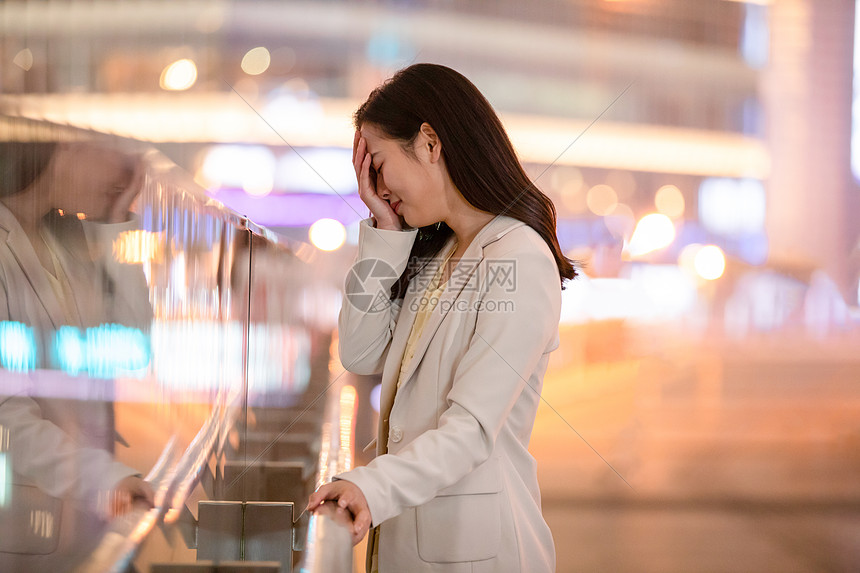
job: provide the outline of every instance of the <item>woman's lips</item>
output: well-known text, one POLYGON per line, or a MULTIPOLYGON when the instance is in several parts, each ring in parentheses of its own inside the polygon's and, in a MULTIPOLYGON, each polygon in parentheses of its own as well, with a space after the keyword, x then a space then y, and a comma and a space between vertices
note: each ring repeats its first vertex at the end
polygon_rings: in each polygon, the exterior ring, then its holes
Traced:
POLYGON ((397 201, 392 205, 392 209, 396 212, 395 213, 399 215, 399 211, 398 210, 400 206, 401 202, 402 201, 397 201))

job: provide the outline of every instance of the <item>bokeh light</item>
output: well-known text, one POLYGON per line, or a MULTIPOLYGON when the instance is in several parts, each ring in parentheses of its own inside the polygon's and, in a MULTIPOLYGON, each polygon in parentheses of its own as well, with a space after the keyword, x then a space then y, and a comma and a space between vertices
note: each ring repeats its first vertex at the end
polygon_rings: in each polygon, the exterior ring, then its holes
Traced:
POLYGON ((608 185, 604 184, 600 184, 592 187, 588 192, 586 196, 586 203, 590 211, 595 214, 601 216, 608 215, 614 210, 618 203, 618 198, 614 189, 608 185))
POLYGON ((197 68, 195 63, 189 59, 180 59, 165 67, 161 74, 160 85, 162 89, 173 91, 180 91, 189 89, 195 84, 197 77, 197 68))
POLYGON ((0 322, 0 366, 11 371, 25 372, 32 370, 36 367, 38 352, 34 331, 32 327, 18 322, 5 322, 0 322))
POLYGON ((244 175, 242 185, 243 190, 250 195, 261 197, 265 196, 271 193, 274 187, 274 174, 270 171, 262 171, 248 170, 244 175))
POLYGON ((121 263, 132 264, 138 264, 161 260, 163 253, 163 245, 164 235, 143 230, 131 230, 120 233, 114 241, 112 247, 114 259, 121 263))
POLYGON ((636 226, 628 246, 628 253, 635 258, 666 247, 672 243, 676 235, 675 228, 671 220, 665 215, 657 213, 652 213, 642 217, 636 226))
POLYGON ((271 61, 271 56, 268 50, 264 47, 257 47, 248 51, 244 56, 241 63, 241 67, 244 72, 250 75, 258 75, 263 73, 269 68, 271 61))
POLYGON ((706 280, 715 280, 721 277, 725 270, 726 260, 722 250, 718 247, 714 245, 708 245, 701 248, 696 254, 694 260, 694 264, 697 274, 706 280))
POLYGON ((656 192, 654 201, 657 211, 671 218, 679 218, 683 216, 685 211, 685 202, 683 194, 677 186, 673 185, 664 185, 656 192))
POLYGON ((61 370, 73 376, 77 376, 82 371, 86 371, 86 344, 80 332, 77 328, 70 326, 62 326, 55 335, 54 342, 54 350, 56 361, 61 370))
POLYGON ((323 218, 312 224, 309 230, 309 237, 313 245, 319 249, 325 251, 332 251, 341 247, 344 243, 346 239, 346 230, 343 224, 333 219, 323 218))

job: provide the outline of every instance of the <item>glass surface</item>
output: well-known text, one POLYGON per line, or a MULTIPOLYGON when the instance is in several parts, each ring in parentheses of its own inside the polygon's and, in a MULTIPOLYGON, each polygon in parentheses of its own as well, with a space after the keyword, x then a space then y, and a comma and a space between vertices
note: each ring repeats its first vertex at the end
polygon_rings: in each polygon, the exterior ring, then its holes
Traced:
POLYGON ((329 346, 301 306, 305 263, 280 245, 250 232, 243 220, 208 199, 194 183, 158 152, 126 140, 4 117, 5 135, 15 134, 16 140, 3 142, 0 156, 4 169, 0 209, 2 300, 0 322, 0 462, 0 570, 57 571, 88 562, 115 520, 155 505, 163 534, 151 539, 136 558, 140 566, 168 554, 178 561, 195 559, 193 538, 183 540, 182 531, 195 526, 198 499, 285 501, 284 492, 249 491, 251 480, 284 483, 296 503, 310 493, 302 486, 313 473, 314 411, 300 402, 311 380, 312 341, 327 354, 329 346), (276 460, 277 476, 244 471, 263 461, 276 460), (304 409, 308 415, 298 426, 290 420, 304 409))
POLYGON ((141 479, 151 468, 161 448, 176 431, 180 419, 164 409, 153 367, 154 359, 150 336, 155 316, 148 281, 153 266, 146 249, 160 247, 138 214, 151 183, 142 151, 130 143, 61 128, 4 118, 0 191, 0 232, 3 236, 0 258, 0 355, 0 423, 3 488, 0 497, 0 570, 58 570, 85 558, 98 541, 107 518, 130 511, 134 497, 152 498, 150 487, 141 479), (155 424, 147 430, 133 423, 141 416, 155 424))

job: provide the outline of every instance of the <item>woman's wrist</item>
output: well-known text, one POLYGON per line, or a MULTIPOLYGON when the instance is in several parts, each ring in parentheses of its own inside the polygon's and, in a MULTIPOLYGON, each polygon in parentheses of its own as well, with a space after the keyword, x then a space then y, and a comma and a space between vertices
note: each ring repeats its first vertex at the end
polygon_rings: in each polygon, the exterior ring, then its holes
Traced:
POLYGON ((375 217, 371 216, 371 227, 379 230, 398 231, 402 231, 404 230, 401 225, 397 224, 398 223, 390 224, 380 223, 375 217))

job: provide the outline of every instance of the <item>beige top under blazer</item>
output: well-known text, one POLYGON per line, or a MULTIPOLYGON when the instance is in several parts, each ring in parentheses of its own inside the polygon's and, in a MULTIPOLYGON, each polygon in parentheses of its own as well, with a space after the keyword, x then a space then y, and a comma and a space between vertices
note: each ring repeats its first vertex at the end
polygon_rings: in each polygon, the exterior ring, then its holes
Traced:
MULTIPOLYGON (((383 374, 377 455, 369 464, 335 476, 356 483, 367 498, 373 526, 380 525, 379 572, 554 572, 555 554, 551 533, 542 516, 535 461, 527 450, 550 352, 558 347, 561 294, 559 271, 549 248, 541 236, 525 223, 501 214, 484 227, 466 249, 420 337, 399 389, 395 391, 407 340, 419 306, 418 300, 438 266, 429 265, 413 279, 403 300, 389 301, 388 291, 405 268, 418 230, 394 231, 375 229, 369 217, 360 223, 357 262, 368 258, 385 262, 394 272, 362 283, 356 273, 348 273, 339 321, 339 354, 345 368, 360 375, 383 374), (376 301, 386 301, 367 310, 354 306, 347 297, 370 285, 376 301)), ((441 252, 446 252, 457 238, 452 236, 441 252)))

